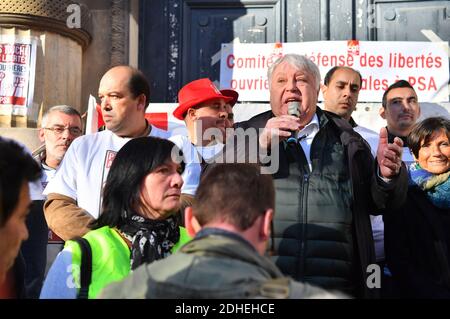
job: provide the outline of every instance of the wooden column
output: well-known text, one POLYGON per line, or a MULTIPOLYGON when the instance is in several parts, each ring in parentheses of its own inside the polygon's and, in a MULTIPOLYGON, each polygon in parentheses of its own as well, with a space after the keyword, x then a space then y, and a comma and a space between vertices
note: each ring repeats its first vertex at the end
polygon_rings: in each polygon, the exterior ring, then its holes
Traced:
POLYGON ((53 0, 27 1, 25 5, 23 1, 16 1, 2 0, 0 4, 0 35, 21 38, 33 37, 37 40, 36 61, 34 84, 33 104, 28 107, 26 116, 17 116, 9 114, 0 115, 0 135, 11 137, 20 140, 32 149, 38 146, 37 134, 36 129, 40 124, 42 113, 52 106, 60 104, 70 105, 81 111, 82 65, 83 50, 90 41, 90 35, 86 29, 89 25, 89 15, 85 7, 81 7, 81 23, 80 28, 69 28, 68 22, 73 11, 66 12, 71 2, 66 0, 53 0))

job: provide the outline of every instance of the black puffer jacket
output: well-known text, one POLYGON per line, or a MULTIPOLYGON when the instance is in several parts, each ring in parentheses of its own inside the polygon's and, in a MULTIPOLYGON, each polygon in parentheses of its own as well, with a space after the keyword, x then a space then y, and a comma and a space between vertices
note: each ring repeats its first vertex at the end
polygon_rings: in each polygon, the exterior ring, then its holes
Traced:
MULTIPOLYGON (((280 163, 278 172, 274 175, 276 191, 276 209, 274 223, 275 249, 277 254, 275 261, 282 271, 295 279, 315 284, 328 289, 337 289, 358 297, 376 297, 379 293, 374 289, 368 289, 366 285, 367 266, 375 262, 374 248, 369 215, 393 209, 402 203, 405 199, 407 184, 406 168, 402 167, 400 175, 388 185, 376 178, 377 167, 371 155, 369 147, 359 134, 355 133, 348 122, 318 108, 316 112, 320 128, 311 145, 311 153, 312 172, 310 170, 301 148, 281 143, 279 147, 280 163)), ((270 111, 236 125, 245 129, 250 127, 262 128, 273 115, 270 111)))

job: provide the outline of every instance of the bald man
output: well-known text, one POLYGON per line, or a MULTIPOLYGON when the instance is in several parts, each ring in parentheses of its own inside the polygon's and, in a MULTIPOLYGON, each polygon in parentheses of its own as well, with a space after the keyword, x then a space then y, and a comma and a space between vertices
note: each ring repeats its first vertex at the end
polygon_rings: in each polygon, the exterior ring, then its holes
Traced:
POLYGON ((44 206, 45 216, 49 227, 60 237, 65 240, 84 235, 89 230, 87 225, 101 214, 101 194, 109 169, 116 154, 124 144, 131 139, 143 136, 168 137, 168 133, 149 124, 145 118, 145 111, 149 101, 149 85, 147 80, 141 72, 129 66, 116 66, 106 72, 100 82, 98 96, 101 102, 101 108, 106 130, 93 134, 80 137, 73 142, 67 152, 55 177, 47 186, 43 193, 48 196, 44 206))

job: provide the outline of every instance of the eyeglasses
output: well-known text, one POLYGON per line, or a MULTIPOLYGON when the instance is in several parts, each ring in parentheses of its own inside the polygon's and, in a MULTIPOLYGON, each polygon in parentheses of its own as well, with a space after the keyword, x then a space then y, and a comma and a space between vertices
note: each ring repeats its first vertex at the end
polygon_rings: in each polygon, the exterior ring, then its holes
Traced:
POLYGON ((70 127, 68 128, 56 126, 57 127, 44 128, 44 129, 52 131, 57 135, 61 135, 63 134, 65 130, 69 130, 69 132, 72 136, 73 135, 77 136, 82 134, 82 130, 80 128, 76 127, 70 127))

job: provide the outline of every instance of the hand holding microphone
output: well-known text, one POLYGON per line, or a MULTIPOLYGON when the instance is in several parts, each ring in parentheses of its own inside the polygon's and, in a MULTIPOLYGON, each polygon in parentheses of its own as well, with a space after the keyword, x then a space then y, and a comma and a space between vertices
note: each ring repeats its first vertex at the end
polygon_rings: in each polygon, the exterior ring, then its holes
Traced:
MULTIPOLYGON (((288 114, 291 115, 298 117, 300 117, 300 110, 299 112, 300 107, 300 103, 297 101, 292 101, 288 103, 288 114)), ((296 131, 291 131, 291 136, 287 139, 287 143, 294 143, 296 144, 298 139, 297 138, 298 132, 296 131)))
POLYGON ((300 127, 299 120, 293 120, 292 115, 298 119, 300 116, 300 102, 296 101, 292 101, 288 103, 288 107, 287 114, 273 117, 268 120, 264 128, 259 137, 259 144, 261 148, 266 149, 270 149, 272 142, 278 143, 283 140, 293 141, 297 143, 296 137, 298 134, 298 130, 300 127))

